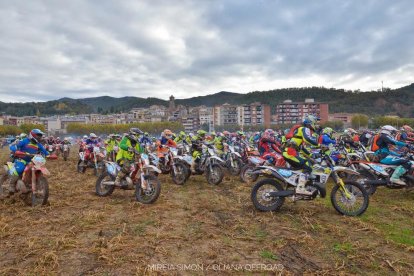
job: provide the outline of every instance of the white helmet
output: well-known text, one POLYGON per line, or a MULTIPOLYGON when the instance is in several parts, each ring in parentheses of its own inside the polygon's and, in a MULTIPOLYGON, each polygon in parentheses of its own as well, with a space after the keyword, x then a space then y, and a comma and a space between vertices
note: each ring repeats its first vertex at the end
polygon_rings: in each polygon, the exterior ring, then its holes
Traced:
POLYGON ((397 129, 389 125, 386 125, 382 127, 381 128, 380 132, 381 134, 392 135, 393 132, 397 132, 397 129))

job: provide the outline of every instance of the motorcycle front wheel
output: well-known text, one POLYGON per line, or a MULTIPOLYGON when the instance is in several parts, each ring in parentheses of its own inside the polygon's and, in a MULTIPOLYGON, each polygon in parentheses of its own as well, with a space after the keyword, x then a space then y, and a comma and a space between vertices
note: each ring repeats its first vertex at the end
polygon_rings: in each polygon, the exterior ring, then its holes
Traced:
POLYGON ((31 189, 30 185, 26 185, 29 186, 26 188, 30 189, 30 192, 23 194, 23 199, 26 204, 33 207, 40 205, 46 205, 48 201, 49 192, 49 188, 47 179, 43 176, 41 176, 37 179, 36 186, 36 191, 34 194, 31 190, 31 189))
POLYGON ((151 204, 155 202, 158 198, 160 194, 161 190, 161 185, 158 179, 155 175, 146 175, 147 188, 144 190, 141 186, 141 182, 139 180, 136 184, 135 195, 137 201, 142 203, 145 204, 151 204))
POLYGON ((224 174, 221 166, 217 164, 212 164, 206 168, 206 178, 209 184, 216 185, 220 184, 221 183, 224 176, 224 174))
POLYGON ((349 199, 339 185, 334 186, 331 192, 331 202, 333 206, 337 212, 343 215, 350 216, 358 216, 364 213, 368 207, 369 203, 369 197, 368 193, 362 185, 356 182, 348 181, 344 181, 344 187, 349 194, 349 199))

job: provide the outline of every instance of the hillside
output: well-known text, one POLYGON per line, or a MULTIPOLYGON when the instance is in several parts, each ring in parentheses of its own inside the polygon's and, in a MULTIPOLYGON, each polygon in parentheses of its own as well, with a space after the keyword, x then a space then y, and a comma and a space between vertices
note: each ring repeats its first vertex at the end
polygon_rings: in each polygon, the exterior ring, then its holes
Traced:
MULTIPOLYGON (((384 92, 369 91, 371 92, 347 91, 340 89, 317 87, 292 88, 269 90, 271 91, 256 91, 245 94, 221 91, 221 92, 205 96, 201 96, 184 99, 177 99, 175 104, 180 104, 188 106, 196 106, 201 105, 212 106, 225 103, 236 104, 243 104, 255 102, 261 102, 273 105, 280 103, 287 99, 295 101, 302 101, 306 98, 313 98, 319 102, 325 102, 329 104, 330 113, 338 112, 363 113, 373 115, 398 115, 404 117, 414 117, 414 83, 411 85, 392 90, 388 89, 384 92)), ((38 114, 43 115, 74 113, 74 114, 95 112, 102 113, 107 113, 128 111, 132 108, 137 107, 148 107, 154 104, 168 106, 168 101, 156 98, 150 98, 128 97, 117 98, 106 96, 80 99, 63 98, 58 100, 45 102, 15 103, 6 103, 0 102, 0 112, 17 116, 38 114)))

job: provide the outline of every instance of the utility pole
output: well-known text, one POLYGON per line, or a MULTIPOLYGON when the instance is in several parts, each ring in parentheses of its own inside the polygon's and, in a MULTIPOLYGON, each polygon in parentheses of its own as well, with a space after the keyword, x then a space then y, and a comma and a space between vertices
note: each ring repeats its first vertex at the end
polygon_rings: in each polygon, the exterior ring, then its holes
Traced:
POLYGON ((382 82, 381 80, 382 84, 381 92, 383 92, 383 80, 382 82))

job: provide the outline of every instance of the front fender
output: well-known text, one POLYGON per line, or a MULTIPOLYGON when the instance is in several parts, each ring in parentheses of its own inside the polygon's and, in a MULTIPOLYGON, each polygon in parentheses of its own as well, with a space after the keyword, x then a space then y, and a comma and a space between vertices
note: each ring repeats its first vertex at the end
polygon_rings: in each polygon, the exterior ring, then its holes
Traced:
POLYGON ((349 174, 356 175, 358 175, 361 174, 356 171, 350 168, 341 166, 335 166, 333 169, 334 172, 343 172, 349 174))
POLYGON ((145 165, 143 168, 145 169, 152 170, 160 174, 162 173, 161 170, 156 167, 152 165, 145 165))

